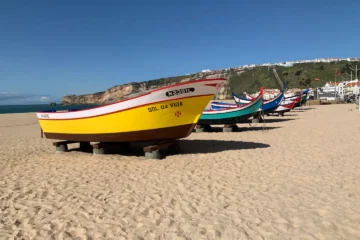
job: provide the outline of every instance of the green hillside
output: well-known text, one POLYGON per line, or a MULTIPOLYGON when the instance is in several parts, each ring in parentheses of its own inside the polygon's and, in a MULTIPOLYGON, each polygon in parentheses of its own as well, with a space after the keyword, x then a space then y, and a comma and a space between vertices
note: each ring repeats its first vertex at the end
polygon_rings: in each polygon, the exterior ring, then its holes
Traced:
MULTIPOLYGON (((360 67, 360 62, 338 61, 340 62, 322 63, 303 63, 295 64, 291 67, 286 67, 274 66, 281 80, 287 84, 287 88, 310 88, 324 86, 325 83, 330 81, 335 82, 335 74, 337 70, 341 74, 336 76, 336 81, 350 80, 350 76, 345 73, 351 74, 350 66, 354 69, 356 64, 358 64, 358 70, 360 67), (319 81, 315 81, 315 78, 319 78, 319 81)), ((229 90, 236 92, 241 92, 245 91, 250 93, 258 91, 259 87, 262 86, 265 88, 278 88, 280 87, 276 80, 272 70, 273 66, 268 67, 256 67, 251 69, 245 70, 242 74, 238 75, 230 74, 229 90)), ((353 79, 355 78, 355 74, 353 70, 353 79)))
MULTIPOLYGON (((330 81, 335 82, 335 74, 337 70, 341 74, 336 76, 336 81, 350 80, 351 66, 354 70, 356 64, 360 70, 360 62, 338 61, 340 62, 322 63, 297 63, 290 67, 276 66, 259 66, 252 68, 242 69, 236 68, 232 68, 225 70, 220 70, 216 71, 217 76, 229 77, 229 82, 227 92, 228 97, 230 97, 231 91, 238 92, 238 93, 243 92, 253 93, 258 91, 261 85, 265 88, 280 88, 272 69, 275 68, 281 80, 286 83, 288 89, 295 88, 311 88, 324 86, 325 83, 330 81), (315 81, 315 78, 319 78, 319 81, 315 81)), ((202 72, 189 75, 156 79, 148 81, 146 85, 154 87, 165 85, 171 83, 176 83, 186 78, 191 79, 199 79, 210 75, 214 75, 214 73, 200 73, 202 72)), ((355 73, 353 70, 353 79, 355 79, 355 73)))

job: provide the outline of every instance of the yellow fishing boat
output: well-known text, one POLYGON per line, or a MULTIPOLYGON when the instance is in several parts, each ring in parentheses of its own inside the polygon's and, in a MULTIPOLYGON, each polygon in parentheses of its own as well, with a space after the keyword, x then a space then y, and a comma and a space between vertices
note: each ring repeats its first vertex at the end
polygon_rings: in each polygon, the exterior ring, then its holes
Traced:
POLYGON ((222 85, 226 82, 226 78, 215 78, 190 81, 159 88, 136 97, 118 102, 93 108, 74 111, 62 112, 53 112, 45 111, 36 113, 42 130, 46 138, 73 141, 96 142, 120 142, 151 141, 176 139, 187 137, 192 131, 206 106, 222 85))

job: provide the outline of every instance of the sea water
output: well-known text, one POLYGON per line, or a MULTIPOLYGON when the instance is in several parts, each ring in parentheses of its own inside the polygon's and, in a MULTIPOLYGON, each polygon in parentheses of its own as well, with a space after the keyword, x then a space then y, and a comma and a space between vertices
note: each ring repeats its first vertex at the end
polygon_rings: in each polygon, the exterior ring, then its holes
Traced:
POLYGON ((61 106, 62 105, 51 106, 48 104, 44 104, 42 105, 0 105, 0 114, 17 113, 22 113, 33 112, 49 110, 57 110, 80 109, 84 109, 94 107, 99 105, 90 104, 86 105, 81 105, 61 106))

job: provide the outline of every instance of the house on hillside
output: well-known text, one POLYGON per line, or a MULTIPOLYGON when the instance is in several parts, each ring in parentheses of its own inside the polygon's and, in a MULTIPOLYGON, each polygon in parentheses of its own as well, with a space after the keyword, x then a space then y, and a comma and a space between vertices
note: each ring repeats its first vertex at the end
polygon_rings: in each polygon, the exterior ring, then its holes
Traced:
POLYGON ((325 92, 339 91, 338 90, 340 82, 335 82, 329 81, 331 82, 324 83, 326 84, 322 87, 320 88, 325 92))
POLYGON ((345 84, 345 88, 344 91, 346 95, 350 95, 353 94, 358 95, 359 93, 360 83, 357 79, 356 81, 352 81, 345 84))
POLYGON ((346 60, 351 62, 352 61, 359 61, 360 59, 360 58, 346 58, 346 60))
POLYGON ((344 99, 346 95, 359 94, 360 84, 359 80, 353 80, 355 81, 334 82, 330 82, 326 83, 324 87, 318 88, 314 94, 315 99, 334 100, 340 99, 344 99))

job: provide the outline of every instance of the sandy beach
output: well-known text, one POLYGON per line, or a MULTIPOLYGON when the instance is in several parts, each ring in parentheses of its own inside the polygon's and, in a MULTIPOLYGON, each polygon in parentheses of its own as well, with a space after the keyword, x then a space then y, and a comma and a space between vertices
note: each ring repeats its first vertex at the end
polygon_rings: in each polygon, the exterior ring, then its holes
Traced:
POLYGON ((304 107, 286 114, 282 117, 272 116, 266 118, 265 131, 261 122, 254 126, 239 124, 240 132, 192 133, 188 138, 181 140, 181 154, 168 156, 162 160, 146 160, 140 155, 96 155, 74 151, 57 154, 51 140, 40 138, 40 130, 35 113, 0 115, 0 239, 203 239, 360 239, 360 114, 353 104, 304 107))

